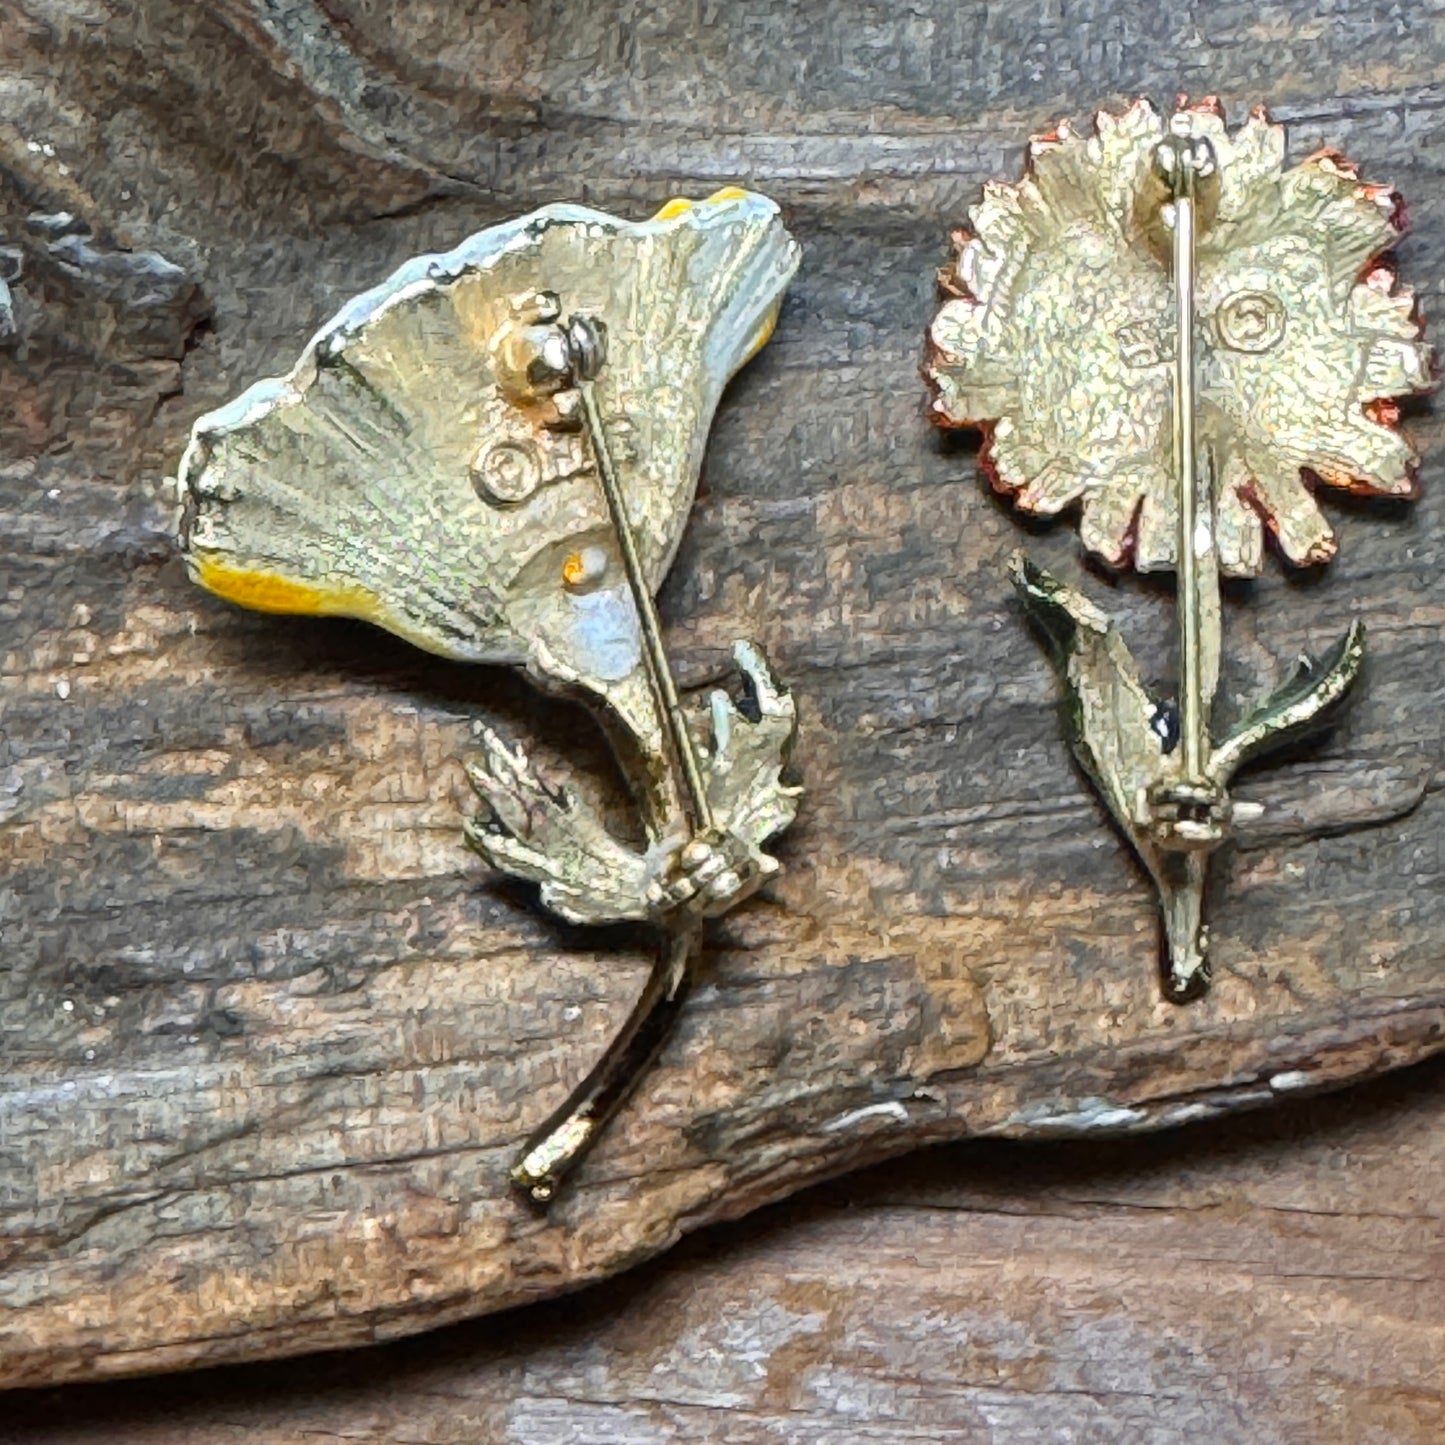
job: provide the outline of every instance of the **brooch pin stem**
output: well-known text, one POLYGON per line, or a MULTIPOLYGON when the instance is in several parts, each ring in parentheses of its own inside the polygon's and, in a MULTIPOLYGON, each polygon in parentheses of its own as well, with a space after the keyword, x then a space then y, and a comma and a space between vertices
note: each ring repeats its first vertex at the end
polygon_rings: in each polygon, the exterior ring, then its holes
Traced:
POLYGON ((714 830, 715 822, 696 747, 683 712, 663 640, 655 602, 645 579, 622 488, 598 408, 592 377, 579 380, 578 390, 600 484, 618 544, 644 644, 650 684, 661 715, 665 720, 676 765, 680 769, 695 828, 699 833, 714 830))
POLYGON ((1228 800, 1210 776, 1211 752, 1210 720, 1222 640, 1217 552, 1214 541, 1214 458, 1212 449, 1201 450, 1198 434, 1197 293, 1197 242, 1201 217, 1201 190, 1218 176, 1214 153, 1206 138, 1191 136, 1186 117, 1181 116, 1154 153, 1153 166, 1165 189, 1175 338, 1171 396, 1172 465, 1177 483, 1176 602, 1179 636, 1179 777, 1154 784, 1144 801, 1162 852, 1159 865, 1163 925, 1163 973, 1167 993, 1182 999, 1207 983, 1208 959, 1202 935, 1208 854, 1224 840, 1228 800))
POLYGON ((546 1206, 613 1116, 618 1112, 669 1036, 688 994, 696 952, 700 951, 701 929, 696 925, 665 933, 653 970, 627 1021, 592 1070, 568 1098, 529 1138, 510 1174, 514 1184, 536 1204, 546 1206))
POLYGON ((1172 410, 1173 452, 1178 481, 1179 540, 1178 611, 1181 642, 1180 727, 1185 784, 1198 788, 1204 784, 1209 744, 1207 702, 1205 696, 1201 566, 1213 567, 1212 506, 1207 489, 1211 468, 1205 467, 1206 490, 1201 494, 1198 466, 1195 323, 1197 180, 1213 171, 1212 157, 1205 142, 1193 147, 1182 137, 1172 137, 1161 144, 1156 160, 1169 178, 1172 196, 1172 265, 1176 338, 1172 410))
POLYGON ((643 993, 625 1025, 575 1091, 527 1141, 512 1171, 512 1182, 536 1204, 547 1205, 649 1066, 677 1016, 702 944, 702 919, 719 915, 756 889, 766 870, 746 838, 719 826, 698 748, 680 698, 663 639, 661 624, 639 551, 624 485, 609 439, 595 384, 607 364, 607 330, 597 318, 577 313, 563 321, 560 298, 550 292, 514 300, 515 323, 499 340, 506 400, 512 405, 584 429, 636 621, 643 671, 659 727, 636 737, 650 778, 636 788, 650 833, 664 842, 649 889, 649 918, 663 933, 663 943, 643 993))
MULTIPOLYGON (((576 315, 554 329, 526 328, 536 345, 534 354, 512 347, 513 364, 522 378, 547 377, 541 387, 515 386, 511 399, 518 404, 537 403, 574 390, 636 616, 649 688, 667 736, 667 755, 659 760, 673 776, 669 798, 685 798, 690 818, 658 819, 659 828, 691 835, 680 853, 695 852, 718 832, 697 749, 683 709, 663 639, 660 619, 641 561, 624 490, 597 399, 595 383, 606 364, 606 331, 594 318, 576 315), (547 354, 560 343, 567 360, 564 370, 548 370, 547 354)), ((667 1038, 685 996, 693 962, 701 950, 700 918, 679 904, 658 920, 664 932, 662 947, 643 991, 627 1022, 583 1081, 525 1144, 512 1171, 512 1182, 538 1204, 547 1205, 625 1100, 667 1038)), ((547 297, 548 310, 560 310, 555 297, 547 297)))

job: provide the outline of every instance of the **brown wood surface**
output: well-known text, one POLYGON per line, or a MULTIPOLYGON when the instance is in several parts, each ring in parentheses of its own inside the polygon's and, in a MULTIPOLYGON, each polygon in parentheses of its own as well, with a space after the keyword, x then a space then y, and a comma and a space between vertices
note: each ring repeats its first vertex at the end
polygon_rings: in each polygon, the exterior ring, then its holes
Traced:
POLYGON ((985 1142, 946 1147, 866 1172, 692 1238, 665 1260, 586 1293, 374 1349, 148 1381, 27 1392, 6 1398, 0 1440, 11 1445, 697 1445, 1423 1445, 1445 1437, 1445 1241, 1439 1183, 1445 1171, 1444 1060, 1339 1095, 1141 1140, 1021 1145, 985 1142))
MULTIPOLYGON (((5 0, 0 10, 0 248, 20 252, 13 335, 0 346, 0 1384, 39 1384, 356 1344, 548 1296, 655 1255, 697 1227, 921 1143, 969 1135, 1033 1138, 1182 1123, 1324 1087, 1427 1056, 1445 1043, 1441 427, 1427 405, 1413 409, 1426 493, 1417 507, 1335 506, 1342 556, 1324 576, 1292 579, 1278 569, 1230 600, 1226 693, 1246 700, 1362 614, 1373 638, 1368 688, 1325 746, 1253 776, 1240 791, 1269 807, 1221 861, 1212 996, 1183 1010, 1159 1000, 1153 902, 1059 742, 1052 679, 1008 595, 1001 564, 1013 545, 1077 577, 1069 530, 1026 533, 975 478, 974 453, 929 433, 915 370, 946 236, 989 175, 1016 173, 1027 133, 1105 101, 1218 90, 1237 112, 1260 98, 1291 124, 1296 155, 1329 141, 1406 193, 1416 228, 1401 269, 1435 311, 1445 257, 1443 11, 1436 5, 1222 4, 1164 11, 1143 1, 659 6, 5 0), (774 194, 806 249, 774 342, 731 391, 717 424, 702 497, 662 603, 683 681, 722 673, 730 639, 766 644, 803 711, 806 809, 780 849, 786 873, 718 930, 711 969, 680 1032, 577 1188, 543 1221, 518 1205, 504 1185, 517 1141, 555 1104, 621 1020, 646 968, 637 940, 552 926, 461 847, 457 757, 481 717, 543 744, 555 770, 611 777, 589 721, 498 671, 448 667, 349 625, 249 616, 197 593, 170 552, 164 482, 192 419, 258 375, 286 367, 312 328, 354 292, 420 251, 547 200, 577 198, 634 216, 734 179, 774 194)), ((840 1216, 803 1253, 864 1277, 918 1244, 923 1276, 955 1246, 953 1216, 840 1216)), ((1133 1219, 1101 1201, 1098 1249, 1132 1280, 1120 1322, 1076 1352, 1159 1348, 1147 1279, 1127 1260, 1133 1219)), ((1165 676, 1171 616, 1158 587, 1090 582, 1165 676)), ((1433 1169, 1438 1194, 1440 1117, 1426 1085, 1401 1125, 1401 1152, 1433 1169)), ((1007 1299, 1019 1321, 1087 1313, 1088 1287, 1053 1293, 1046 1282, 1007 1299)), ((690 1256, 702 1296, 748 1300, 748 1249, 716 1267, 690 1256)), ((1271 1302, 1275 1331, 1328 1301, 1314 1284, 1271 1302)), ((992 1344, 1004 1375, 1029 1354, 1028 1326, 992 1344)), ((1150 1154, 1109 1145, 1117 1188, 1150 1154)), ((1408 1361, 1369 1387, 1425 1391, 1408 1361)), ((1292 1208, 1310 1210, 1316 1175, 1296 1174, 1292 1208)), ((1438 1285, 1438 1250, 1403 1266, 1438 1285)), ((1382 1267, 1377 1297, 1394 1307, 1404 1286, 1382 1267)), ((998 1265, 968 1276, 967 1292, 986 1295, 998 1265)), ((1085 1222, 1073 1247, 1103 1269, 1085 1222)), ((1397 1176, 1432 1200, 1430 1174, 1397 1176)))

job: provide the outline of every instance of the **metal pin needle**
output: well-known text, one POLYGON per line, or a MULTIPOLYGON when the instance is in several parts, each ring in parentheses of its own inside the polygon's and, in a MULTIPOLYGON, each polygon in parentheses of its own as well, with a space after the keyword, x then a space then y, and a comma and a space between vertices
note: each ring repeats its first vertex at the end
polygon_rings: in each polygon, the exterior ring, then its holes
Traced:
POLYGON ((695 830, 702 833, 714 828, 714 819, 696 747, 684 715, 664 647, 659 616, 639 556, 620 481, 611 453, 591 379, 578 381, 583 414, 597 466, 600 483, 622 555, 624 567, 638 615, 652 689, 670 741, 672 753, 681 772, 695 830))
POLYGON ((1172 171, 1173 195, 1173 277, 1176 323, 1176 338, 1173 395, 1173 452, 1178 485, 1178 613, 1181 636, 1180 719, 1183 770, 1187 784, 1201 785, 1205 782, 1209 748, 1208 709, 1205 701, 1203 627, 1199 546, 1202 527, 1212 529, 1212 499, 1201 489, 1196 440, 1195 282, 1196 276, 1195 244, 1197 213, 1194 157, 1186 144, 1176 149, 1172 171))

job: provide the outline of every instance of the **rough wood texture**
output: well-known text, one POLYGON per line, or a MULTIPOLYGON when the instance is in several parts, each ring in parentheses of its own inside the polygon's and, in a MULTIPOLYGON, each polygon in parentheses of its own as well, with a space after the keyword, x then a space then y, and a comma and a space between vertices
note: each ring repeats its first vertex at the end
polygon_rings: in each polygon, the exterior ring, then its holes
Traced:
MULTIPOLYGON (((1191 1121, 1417 1059, 1445 1042, 1442 808, 1445 509, 1437 486, 1442 428, 1423 406, 1410 421, 1427 459, 1418 507, 1335 508, 1343 553, 1321 579, 1268 575, 1228 608, 1226 695, 1248 700, 1361 612, 1373 629, 1370 685, 1328 745, 1241 788, 1270 812, 1218 868, 1214 993, 1184 1010, 1159 1002, 1150 894, 1059 745, 1052 678, 1009 597, 1001 562, 1020 540, 1062 576, 1079 575, 1069 530, 1027 536, 976 480, 972 450, 936 438, 921 419, 916 364, 947 234, 989 175, 1015 173, 1027 132, 1137 91, 1218 90, 1236 109, 1263 97, 1291 127, 1295 154, 1332 142, 1407 194, 1416 228, 1400 259, 1431 313, 1445 260, 1440 11, 1231 3, 1173 13, 1139 2, 613 6, 8 0, 0 37, 0 243, 21 253, 0 384, 4 750, 0 760, 0 1044, 0 1383, 33 1384, 354 1344, 552 1294, 638 1262, 693 1230, 865 1161, 957 1135, 1044 1136, 1191 1121), (403 258, 560 195, 633 214, 737 178, 783 201, 806 258, 775 340, 724 402, 694 523, 662 601, 685 682, 715 677, 736 634, 764 642, 803 709, 806 813, 784 842, 785 881, 725 923, 684 1027, 569 1197, 543 1222, 507 1195, 507 1160, 623 1017, 647 966, 633 939, 568 935, 483 877, 459 841, 460 755, 478 716, 551 745, 555 766, 610 777, 604 750, 583 715, 541 701, 503 672, 443 666, 359 628, 243 615, 194 591, 170 552, 162 484, 194 415, 291 360, 309 329, 403 258)), ((1109 598, 1137 650, 1167 670, 1170 611, 1161 593, 1128 583, 1109 598)))
POLYGON ((1445 1169, 1444 1059, 1342 1095, 1143 1140, 1023 1146, 985 1142, 954 1146, 856 1176, 690 1240, 666 1260, 600 1290, 365 1352, 180 1377, 11 1395, 0 1433, 5 1445, 551 1445, 1195 1445, 1436 1445, 1445 1433, 1445 1251, 1438 1183, 1445 1169))

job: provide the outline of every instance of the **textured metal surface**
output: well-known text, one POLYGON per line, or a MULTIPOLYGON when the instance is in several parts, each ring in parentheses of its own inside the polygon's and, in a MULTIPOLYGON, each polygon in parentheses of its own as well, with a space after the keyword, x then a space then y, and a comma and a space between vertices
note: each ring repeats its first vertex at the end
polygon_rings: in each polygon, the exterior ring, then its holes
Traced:
MULTIPOLYGON (((1081 503, 1080 531, 1085 547, 1111 565, 1172 570, 1176 559, 1177 501, 1170 455, 1170 368, 1174 346, 1172 287, 1150 231, 1147 181, 1165 120, 1143 101, 1118 116, 1101 110, 1088 139, 1066 125, 1031 145, 1029 173, 1020 184, 989 183, 948 282, 961 293, 943 306, 930 331, 934 418, 944 424, 986 426, 992 476, 1028 512, 1049 516, 1081 503)), ((1412 292, 1395 288, 1393 271, 1377 259, 1399 236, 1399 199, 1386 187, 1362 184, 1343 157, 1324 151, 1287 170, 1284 131, 1258 109, 1235 131, 1208 105, 1190 112, 1194 129, 1216 148, 1220 178, 1219 197, 1198 242, 1200 430, 1219 457, 1217 531, 1220 566, 1228 576, 1257 576, 1263 565, 1266 528, 1292 563, 1323 562, 1335 553, 1335 536, 1300 473, 1349 491, 1400 496, 1413 492, 1413 452, 1378 403, 1430 385, 1428 349, 1420 342, 1412 292)))
POLYGON ((633 529, 654 587, 672 559, 690 508, 711 418, 724 384, 766 338, 798 254, 774 206, 761 196, 728 194, 633 224, 576 206, 555 206, 480 233, 444 255, 418 257, 347 306, 315 336, 288 377, 258 383, 225 407, 198 420, 182 468, 181 542, 195 579, 224 597, 265 610, 362 617, 443 656, 469 661, 528 663, 554 677, 566 669, 611 686, 632 671, 635 647, 616 559, 585 587, 563 586, 564 559, 590 545, 615 545, 580 432, 551 428, 512 404, 497 385, 496 343, 506 334, 516 297, 550 288, 571 312, 598 316, 608 327, 611 344, 598 402, 629 471, 633 529))

